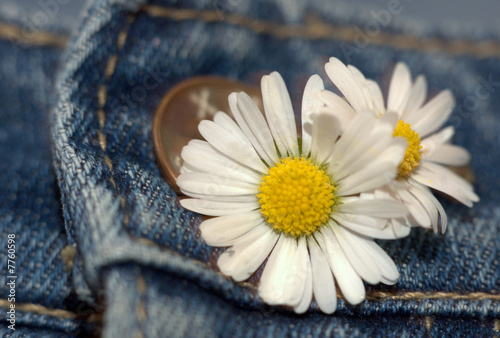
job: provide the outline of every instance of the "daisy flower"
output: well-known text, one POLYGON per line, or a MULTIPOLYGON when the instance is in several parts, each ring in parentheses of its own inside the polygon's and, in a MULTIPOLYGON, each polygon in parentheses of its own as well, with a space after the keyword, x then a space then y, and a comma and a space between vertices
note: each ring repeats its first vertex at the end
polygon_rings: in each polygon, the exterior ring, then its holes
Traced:
POLYGON ((391 137, 396 119, 376 119, 373 114, 361 113, 355 116, 339 138, 340 124, 332 114, 311 114, 309 108, 317 104, 314 93, 323 88, 323 81, 316 75, 311 77, 305 87, 302 106, 302 139, 299 143, 291 101, 282 77, 275 72, 262 78, 261 86, 266 118, 246 93, 232 93, 229 97, 229 105, 236 122, 223 112, 216 113, 213 121, 204 120, 199 125, 199 131, 206 141, 192 140, 182 149, 183 167, 177 183, 184 194, 193 198, 180 200, 183 207, 202 214, 215 217, 202 222, 200 226, 202 237, 207 244, 219 247, 230 247, 220 257, 217 264, 222 273, 237 281, 246 280, 267 260, 258 285, 258 294, 267 304, 291 306, 298 313, 306 312, 314 296, 320 310, 326 313, 334 313, 337 303, 335 280, 348 303, 357 304, 365 299, 364 282, 394 284, 400 276, 393 261, 372 239, 377 238, 394 238, 384 227, 388 218, 405 216, 407 210, 399 201, 361 196, 363 192, 382 186, 394 179, 407 146, 406 140, 391 137))
POLYGON ((317 95, 328 108, 320 108, 336 115, 344 125, 353 119, 358 112, 371 111, 378 117, 391 113, 396 115, 398 120, 393 136, 403 137, 409 142, 404 159, 399 165, 397 178, 385 187, 374 191, 374 195, 397 198, 405 204, 409 212, 407 217, 389 220, 389 224, 397 236, 402 237, 408 235, 410 230, 409 226, 416 225, 426 228, 433 227, 434 231, 438 231, 439 217, 443 234, 447 225, 447 216, 439 201, 433 196, 429 188, 443 192, 470 207, 479 200, 470 183, 444 166, 463 166, 470 162, 470 154, 462 147, 450 144, 455 129, 451 126, 440 129, 448 119, 455 104, 453 96, 449 90, 444 90, 426 103, 427 87, 425 76, 419 75, 413 82, 407 65, 403 63, 396 64, 389 88, 386 106, 378 83, 364 77, 358 69, 351 65, 346 66, 338 59, 332 58, 325 66, 326 72, 334 84, 346 98, 344 99, 329 91, 323 91, 317 95))

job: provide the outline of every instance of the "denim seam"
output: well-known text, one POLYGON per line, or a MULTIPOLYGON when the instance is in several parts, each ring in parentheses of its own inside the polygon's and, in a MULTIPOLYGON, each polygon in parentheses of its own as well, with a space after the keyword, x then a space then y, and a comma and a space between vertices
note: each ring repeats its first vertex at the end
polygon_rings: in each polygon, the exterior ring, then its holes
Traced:
POLYGON ((142 328, 147 316, 146 313, 146 308, 144 300, 147 287, 146 281, 140 272, 137 278, 136 282, 137 282, 136 286, 138 294, 138 302, 136 306, 136 316, 139 322, 139 327, 135 332, 134 337, 139 338, 145 337, 142 332, 142 328))
MULTIPOLYGON (((57 317, 63 319, 77 319, 77 314, 73 312, 61 309, 54 309, 48 308, 42 305, 31 303, 16 303, 16 310, 22 311, 29 312, 41 315, 48 315, 53 317, 57 317)), ((5 299, 0 299, 0 308, 9 308, 10 304, 12 304, 5 299)))
MULTIPOLYGON (((388 292, 382 291, 366 291, 366 300, 382 302, 389 300, 405 300, 410 301, 433 300, 455 300, 478 301, 487 300, 500 301, 500 293, 496 290, 492 290, 493 293, 480 292, 460 293, 440 291, 421 292, 403 291, 388 292)), ((169 249, 165 248, 150 240, 145 238, 130 236, 132 240, 140 245, 144 245, 156 248, 163 251, 170 251, 169 249)), ((207 263, 193 259, 192 262, 212 270, 215 273, 228 280, 232 280, 220 272, 215 270, 207 263)), ((239 282, 236 284, 256 291, 255 285, 247 282, 239 282)), ((342 295, 338 295, 340 298, 345 300, 342 295)))
POLYGON ((37 30, 33 32, 28 33, 20 27, 9 23, 0 22, 0 39, 7 40, 16 42, 24 45, 47 46, 55 47, 60 48, 64 48, 68 43, 68 39, 66 36, 37 30))
MULTIPOLYGON (((461 293, 441 291, 420 292, 404 291, 387 292, 381 291, 366 291, 366 299, 372 301, 399 300, 406 300, 410 301, 421 300, 457 300, 478 301, 485 300, 500 301, 500 291, 494 290, 490 290, 494 293, 479 292, 461 293)), ((132 240, 140 245, 144 245, 156 248, 163 251, 171 251, 146 238, 129 236, 132 240)), ((219 275, 226 279, 230 279, 219 271, 215 271, 210 265, 198 260, 191 260, 196 263, 210 269, 219 275)), ((237 282, 238 285, 251 289, 256 290, 255 286, 247 282, 237 282)), ((342 295, 339 295, 340 298, 344 299, 342 295)))
POLYGON ((431 316, 425 316, 424 318, 426 330, 429 337, 432 337, 431 332, 430 332, 432 327, 432 323, 433 323, 431 316))
MULTIPOLYGON (((220 13, 216 10, 204 10, 182 9, 152 5, 144 5, 141 10, 151 16, 171 19, 176 21, 199 20, 207 23, 222 22, 249 29, 257 34, 264 34, 274 36, 281 39, 297 37, 312 40, 324 39, 329 40, 338 40, 353 43, 358 33, 353 27, 349 26, 336 25, 322 21, 319 17, 311 15, 307 19, 305 24, 293 25, 286 25, 252 18, 232 13, 224 13, 224 20, 221 20, 220 13)), ((390 47, 401 50, 405 49, 428 52, 442 52, 454 55, 469 55, 479 58, 500 57, 500 43, 494 40, 487 40, 478 42, 462 39, 447 41, 439 38, 423 37, 385 32, 380 32, 379 34, 370 38, 370 44, 390 47)))
POLYGON ((487 300, 500 301, 500 294, 493 293, 475 292, 460 294, 459 293, 447 292, 393 292, 367 291, 366 299, 371 300, 444 300, 467 300, 472 301, 487 300))
MULTIPOLYGON (((112 161, 106 153, 106 136, 104 132, 104 128, 106 119, 106 115, 104 109, 107 99, 107 86, 112 75, 113 75, 116 68, 116 64, 118 59, 118 54, 123 47, 127 39, 128 34, 127 30, 134 21, 136 17, 135 13, 132 13, 127 16, 126 25, 122 28, 118 34, 116 45, 116 53, 110 56, 105 68, 105 81, 98 88, 97 96, 98 100, 98 109, 97 114, 99 126, 97 133, 100 147, 103 152, 105 164, 110 169, 110 176, 109 180, 116 192, 116 183, 114 179, 114 173, 112 161)), ((120 193, 119 195, 121 207, 124 208, 125 214, 124 221, 127 225, 129 218, 128 213, 125 207, 125 198, 120 193)))
MULTIPOLYGON (((105 163, 111 172, 109 180, 115 191, 119 193, 120 204, 123 209, 125 214, 124 219, 125 227, 129 220, 129 216, 126 208, 125 207, 125 199, 123 195, 118 192, 114 178, 114 173, 112 161, 106 153, 106 137, 104 130, 106 116, 104 108, 107 101, 107 88, 109 81, 114 73, 118 59, 118 55, 125 44, 128 36, 128 30, 131 24, 135 21, 136 17, 135 13, 127 15, 126 24, 118 34, 116 45, 116 53, 110 56, 105 68, 105 82, 99 86, 97 95, 98 99, 98 111, 97 111, 99 126, 97 133, 101 150, 103 151, 105 163)), ((147 287, 145 279, 139 274, 137 278, 137 289, 139 298, 136 306, 135 313, 140 325, 135 331, 133 337, 140 338, 144 337, 142 330, 142 326, 146 319, 146 308, 144 302, 144 297, 147 287)))

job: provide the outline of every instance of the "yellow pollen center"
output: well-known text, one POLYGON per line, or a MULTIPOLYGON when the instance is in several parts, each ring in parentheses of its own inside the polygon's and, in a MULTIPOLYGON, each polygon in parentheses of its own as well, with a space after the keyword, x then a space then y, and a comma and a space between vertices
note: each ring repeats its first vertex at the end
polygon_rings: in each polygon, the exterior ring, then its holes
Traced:
POLYGON ((260 192, 257 196, 261 206, 261 212, 276 231, 297 237, 308 235, 315 232, 319 227, 325 224, 328 220, 335 202, 334 194, 335 188, 327 174, 309 159, 288 157, 276 163, 276 166, 270 168, 267 175, 263 177, 259 188, 260 192))
POLYGON ((398 137, 404 137, 408 142, 408 147, 406 150, 405 155, 403 160, 399 166, 398 177, 399 179, 408 177, 413 170, 418 166, 421 158, 421 153, 420 149, 422 148, 419 135, 413 130, 412 130, 410 125, 402 120, 399 120, 397 125, 394 131, 393 136, 398 137))

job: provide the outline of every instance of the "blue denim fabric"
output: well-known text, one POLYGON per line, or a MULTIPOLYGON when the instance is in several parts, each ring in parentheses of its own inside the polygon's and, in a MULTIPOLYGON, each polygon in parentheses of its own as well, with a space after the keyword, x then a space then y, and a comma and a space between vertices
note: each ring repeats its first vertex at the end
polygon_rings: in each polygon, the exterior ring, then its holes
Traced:
MULTIPOLYGON (((150 6, 139 12, 128 12, 106 1, 99 1, 91 8, 79 38, 74 42, 58 88, 60 95, 55 124, 56 161, 67 228, 71 242, 76 244, 83 267, 83 278, 94 295, 105 295, 107 302, 103 330, 105 336, 235 336, 285 336, 343 334, 374 336, 402 336, 431 334, 439 336, 495 334, 495 319, 500 313, 499 291, 498 192, 493 182, 498 182, 497 131, 499 116, 494 112, 500 100, 493 92, 479 100, 474 110, 457 110, 450 123, 457 128, 455 142, 468 148, 472 153, 481 203, 471 210, 443 199, 450 220, 449 231, 444 237, 417 228, 405 240, 381 243, 398 265, 402 276, 396 287, 368 286, 368 300, 355 307, 341 300, 335 316, 325 316, 314 310, 303 316, 297 316, 283 309, 271 308, 262 303, 251 284, 238 284, 221 275, 214 266, 219 251, 204 244, 197 229, 198 216, 181 208, 176 201, 176 195, 161 176, 153 155, 151 129, 153 113, 162 96, 179 81, 201 74, 216 74, 258 84, 262 74, 275 70, 283 74, 297 107, 308 75, 316 72, 324 75, 323 66, 329 56, 343 56, 344 41, 326 37, 311 38, 252 25, 254 18, 275 24, 306 24, 305 13, 314 14, 332 25, 339 22, 332 6, 318 2, 301 9, 298 3, 250 2, 229 8, 236 16, 221 22, 217 15, 226 15, 211 2, 193 1, 181 5, 163 1, 154 2, 164 10, 155 16, 150 6), (110 60, 116 60, 114 70, 106 75, 110 60), (190 9, 177 16, 176 8, 190 9)), ((465 55, 394 48, 389 44, 368 46, 345 59, 371 77, 386 83, 395 61, 406 61, 414 73, 427 74, 431 93, 451 87, 459 105, 476 92, 478 77, 500 81, 498 57, 481 59, 473 55, 465 55)), ((387 30, 397 35, 398 27, 387 30)))
MULTIPOLYGON (((69 336, 83 331, 84 324, 74 312, 78 304, 72 294, 71 273, 65 267, 61 254, 68 241, 62 216, 59 190, 53 165, 51 129, 51 112, 56 98, 55 85, 56 71, 60 66, 63 49, 39 40, 34 30, 24 36, 25 40, 20 40, 5 33, 5 26, 23 28, 23 22, 15 20, 13 15, 7 16, 0 15, 0 109, 0 248, 1 266, 0 285, 1 294, 0 315, 0 335, 17 337, 26 336, 69 336), (7 266, 7 234, 15 234, 15 274, 16 278, 15 297, 16 313, 15 332, 7 327, 12 324, 7 321, 10 303, 8 299, 9 292, 7 266)), ((63 45, 67 38, 61 34, 64 30, 60 28, 49 33, 60 38, 63 45)))
MULTIPOLYGON (((500 97, 498 93, 500 78, 499 57, 479 57, 473 48, 464 54, 448 49, 446 39, 434 53, 419 47, 401 48, 390 39, 399 34, 455 39, 454 34, 390 25, 383 30, 389 35, 384 41, 368 45, 351 54, 344 53, 351 40, 339 34, 335 25, 350 24, 365 28, 366 20, 338 14, 333 3, 315 1, 310 3, 271 1, 238 2, 190 1, 182 3, 157 0, 140 11, 129 3, 101 0, 92 5, 69 49, 56 90, 58 97, 53 124, 56 169, 69 245, 76 246, 77 256, 73 270, 74 287, 80 298, 93 303, 97 312, 105 306, 103 333, 105 337, 154 336, 314 336, 337 335, 378 336, 498 336, 500 308, 499 218, 498 168, 500 160, 497 154, 500 97), (219 250, 205 245, 198 234, 199 216, 181 208, 175 193, 162 177, 154 157, 151 139, 151 124, 155 109, 164 94, 178 82, 197 75, 210 74, 225 76, 258 85, 261 76, 274 70, 282 74, 289 87, 295 107, 299 107, 302 89, 309 75, 316 72, 326 78, 323 67, 330 55, 355 65, 368 76, 386 85, 395 61, 405 61, 414 74, 427 74, 431 94, 449 87, 457 98, 457 107, 449 123, 456 127, 455 143, 470 149, 477 181, 475 187, 482 201, 472 209, 441 199, 451 221, 444 237, 417 228, 404 240, 380 243, 398 265, 402 277, 395 286, 367 286, 367 300, 355 307, 340 299, 335 315, 327 316, 313 309, 301 317, 284 309, 266 306, 255 294, 255 279, 247 283, 235 283, 219 273, 215 266, 219 250), (283 28, 286 23, 307 28, 295 30, 283 28)), ((48 299, 47 306, 58 303, 48 299)))

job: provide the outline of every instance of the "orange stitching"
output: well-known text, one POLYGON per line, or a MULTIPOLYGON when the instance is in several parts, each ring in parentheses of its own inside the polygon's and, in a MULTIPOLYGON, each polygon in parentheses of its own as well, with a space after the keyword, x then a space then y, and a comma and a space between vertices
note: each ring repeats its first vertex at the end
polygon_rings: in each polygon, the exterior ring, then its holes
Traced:
MULTIPOLYGON (((138 293, 139 297, 138 302, 136 308, 136 315, 139 321, 139 323, 143 323, 146 319, 147 315, 146 313, 146 309, 144 301, 144 295, 147 289, 146 281, 142 275, 137 276, 137 286, 136 286, 138 293)), ((135 331, 134 336, 138 338, 143 337, 143 335, 139 327, 139 329, 135 331)))
MULTIPOLYGON (((462 294, 450 292, 412 292, 398 291, 394 292, 372 291, 366 291, 366 299, 372 301, 399 300, 465 300, 472 301, 487 300, 500 301, 500 294, 494 293, 475 292, 462 294)), ((150 240, 145 238, 131 237, 132 240, 140 244, 158 248, 159 249, 165 251, 170 251, 170 250, 162 247, 156 243, 150 240)), ((247 282, 238 282, 237 284, 246 288, 256 290, 255 286, 247 282)), ((191 260, 196 264, 213 270, 207 263, 196 260, 191 260)), ((214 272, 228 280, 232 280, 218 271, 217 271, 214 272)), ((339 295, 340 298, 344 299, 342 295, 339 295)))
MULTIPOLYGON (((116 190, 116 184, 114 179, 113 166, 112 161, 106 153, 107 146, 106 141, 106 136, 103 130, 105 123, 106 115, 104 109, 107 99, 107 86, 111 77, 115 70, 118 57, 117 55, 123 47, 126 41, 128 35, 127 30, 131 23, 135 20, 135 14, 130 14, 127 18, 126 25, 118 34, 116 45, 117 49, 116 53, 110 56, 105 68, 105 82, 98 87, 97 95, 98 101, 98 109, 97 114, 99 125, 97 132, 100 147, 104 154, 104 160, 111 173, 109 181, 116 190)), ((120 197, 121 205, 124 206, 125 199, 121 196, 120 197)))
POLYGON ((429 316, 425 316, 425 324, 427 331, 429 337, 432 338, 431 332, 430 331, 432 327, 432 318, 429 316))
POLYGON ((25 32, 22 28, 12 24, 0 23, 0 39, 11 40, 27 45, 46 46, 51 46, 59 48, 64 48, 68 42, 68 38, 65 36, 47 32, 41 31, 25 32))
MULTIPOLYGON (((74 313, 66 310, 58 309, 51 309, 41 305, 29 303, 16 303, 16 310, 19 310, 44 315, 48 315, 65 319, 74 319, 78 316, 74 313)), ((0 307, 9 307, 11 303, 4 299, 0 299, 0 307)))
POLYGON ((74 262, 76 255, 76 249, 74 246, 70 245, 66 245, 62 250, 61 252, 61 256, 64 264, 64 271, 69 271, 73 268, 74 262))
MULTIPOLYGON (((332 39, 353 43, 359 34, 352 26, 336 25, 324 22, 318 17, 310 16, 305 24, 293 25, 287 25, 250 18, 231 13, 224 13, 223 21, 238 26, 247 28, 258 34, 265 34, 274 36, 278 38, 286 38, 299 37, 313 40, 318 39, 332 39)), ((388 46, 398 49, 407 49, 431 52, 444 52, 456 55, 472 55, 479 58, 492 57, 500 57, 500 43, 494 40, 490 40, 478 42, 462 39, 448 41, 437 38, 430 38, 385 32, 381 32, 377 36, 371 37, 370 44, 388 46)), ((191 20, 200 20, 208 23, 221 22, 220 12, 213 10, 199 10, 171 8, 152 5, 145 5, 141 9, 149 15, 155 17, 162 17, 178 21, 191 20)))
POLYGON ((450 292, 426 292, 428 293, 420 292, 388 292, 372 291, 368 291, 365 299, 372 300, 444 300, 470 300, 468 301, 489 300, 500 301, 500 294, 492 293, 494 294, 479 292, 475 292, 463 294, 454 293, 450 292))
MULTIPOLYGON (((24 311, 33 313, 41 315, 48 315, 53 317, 57 317, 63 319, 77 319, 78 315, 75 313, 67 310, 57 309, 52 309, 41 305, 30 303, 16 303, 16 310, 24 311)), ((100 322, 101 320, 100 316, 91 316, 86 320, 89 322, 100 322)), ((0 307, 9 307, 11 303, 7 300, 3 299, 0 299, 0 307)))
POLYGON ((494 333, 498 333, 500 330, 500 319, 495 319, 494 321, 494 325, 493 330, 496 332, 494 333))

